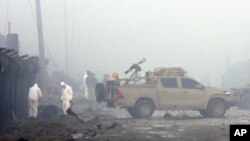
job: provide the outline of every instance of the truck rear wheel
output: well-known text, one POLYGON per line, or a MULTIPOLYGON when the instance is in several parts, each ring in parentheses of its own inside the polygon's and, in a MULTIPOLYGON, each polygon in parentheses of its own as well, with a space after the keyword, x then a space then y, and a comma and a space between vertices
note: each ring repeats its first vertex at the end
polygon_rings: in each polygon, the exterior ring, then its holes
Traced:
POLYGON ((150 118, 152 115, 154 111, 154 106, 153 102, 152 102, 148 100, 141 100, 137 102, 135 107, 135 111, 136 117, 141 118, 150 118))
POLYGON ((250 109, 250 94, 245 94, 241 96, 240 101, 240 107, 246 109, 250 109))
POLYGON ((208 116, 211 117, 220 117, 224 116, 224 115, 226 111, 226 106, 225 102, 219 99, 215 99, 211 101, 211 103, 210 101, 208 106, 207 108, 208 116))

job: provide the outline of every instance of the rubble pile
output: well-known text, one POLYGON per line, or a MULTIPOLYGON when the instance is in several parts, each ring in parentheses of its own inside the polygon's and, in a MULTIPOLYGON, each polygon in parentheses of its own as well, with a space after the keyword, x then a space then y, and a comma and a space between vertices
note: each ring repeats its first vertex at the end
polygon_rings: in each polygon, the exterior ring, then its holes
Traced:
POLYGON ((0 140, 13 141, 21 140, 36 141, 52 141, 56 140, 60 141, 73 140, 94 140, 94 138, 110 131, 121 131, 121 125, 114 122, 107 122, 103 121, 96 117, 87 122, 83 121, 83 120, 71 115, 61 116, 47 119, 37 118, 30 118, 18 121, 14 121, 4 130, 0 136, 0 140))
POLYGON ((44 106, 46 105, 42 105, 38 107, 39 110, 37 111, 42 111, 38 113, 38 117, 45 118, 49 118, 56 117, 63 114, 63 113, 62 109, 58 108, 56 105, 52 105, 44 106))
POLYGON ((66 139, 70 139, 72 134, 78 131, 77 129, 72 128, 68 125, 71 123, 77 124, 77 126, 81 126, 82 132, 85 128, 86 130, 86 125, 83 123, 78 122, 76 121, 79 120, 72 116, 64 116, 56 118, 55 118, 48 120, 37 118, 31 118, 13 122, 12 124, 5 129, 4 133, 6 133, 1 137, 4 138, 9 139, 5 137, 11 136, 16 138, 14 139, 17 140, 22 138, 22 139, 30 141, 33 140, 47 140, 66 139))

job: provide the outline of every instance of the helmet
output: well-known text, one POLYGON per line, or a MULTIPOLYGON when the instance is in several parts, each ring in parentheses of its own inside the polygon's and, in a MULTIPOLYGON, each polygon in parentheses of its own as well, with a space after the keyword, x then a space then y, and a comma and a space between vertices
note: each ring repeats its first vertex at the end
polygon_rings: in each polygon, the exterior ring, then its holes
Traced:
POLYGON ((65 82, 61 82, 61 86, 66 86, 65 82))

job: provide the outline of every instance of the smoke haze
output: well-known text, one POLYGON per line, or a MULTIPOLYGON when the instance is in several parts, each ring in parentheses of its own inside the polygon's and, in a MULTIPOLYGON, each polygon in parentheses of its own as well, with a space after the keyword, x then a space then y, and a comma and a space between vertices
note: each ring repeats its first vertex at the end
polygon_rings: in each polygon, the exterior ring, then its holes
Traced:
MULTIPOLYGON (((200 78, 210 76, 213 80, 224 74, 227 60, 231 63, 249 59, 250 33, 250 1, 246 0, 183 0, 94 0, 66 0, 67 34, 70 75, 76 78, 82 78, 83 72, 87 69, 100 74, 105 73, 110 73, 114 71, 122 73, 133 63, 135 63, 144 57, 147 58, 147 62, 142 65, 143 69, 148 70, 158 66, 170 67, 173 66, 180 66, 187 70, 191 76, 200 78)), ((0 0, 0 31, 3 35, 7 33, 7 22, 12 21, 12 32, 19 34, 20 46, 20 54, 25 54, 38 55, 37 32, 35 18, 35 0, 10 0, 8 5, 8 0, 0 0)), ((50 62, 48 69, 53 70, 57 70, 48 52, 48 48, 54 60, 58 70, 64 70, 65 52, 65 39, 64 0, 41 0, 44 34, 46 50, 46 55, 50 62)))

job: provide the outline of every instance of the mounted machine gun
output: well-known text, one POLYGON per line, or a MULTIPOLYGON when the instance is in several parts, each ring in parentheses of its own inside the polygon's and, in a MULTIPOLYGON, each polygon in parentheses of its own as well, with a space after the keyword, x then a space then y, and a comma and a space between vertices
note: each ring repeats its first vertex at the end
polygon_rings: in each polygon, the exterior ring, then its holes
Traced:
POLYGON ((127 74, 132 71, 133 71, 133 72, 129 78, 127 79, 126 80, 124 84, 126 85, 127 84, 131 81, 135 81, 136 78, 138 78, 137 75, 137 73, 141 71, 141 69, 140 64, 144 63, 146 60, 144 57, 142 60, 137 63, 133 64, 126 72, 125 70, 125 74, 127 74))

